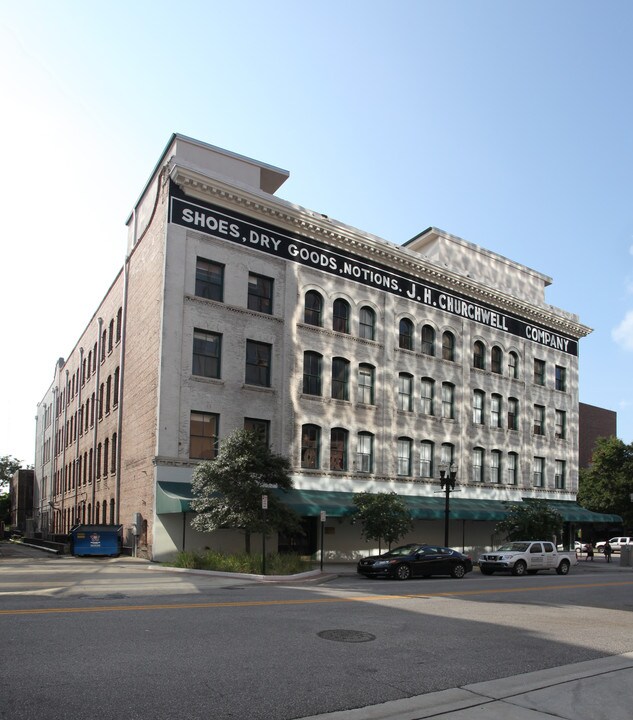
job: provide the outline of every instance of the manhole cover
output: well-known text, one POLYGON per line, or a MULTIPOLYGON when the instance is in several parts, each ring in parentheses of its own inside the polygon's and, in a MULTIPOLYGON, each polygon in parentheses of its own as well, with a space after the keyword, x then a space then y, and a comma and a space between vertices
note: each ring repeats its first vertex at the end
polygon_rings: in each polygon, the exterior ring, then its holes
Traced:
POLYGON ((327 630, 316 633, 320 638, 333 641, 354 643, 355 642, 365 642, 375 640, 377 636, 366 632, 352 630, 338 629, 333 630, 327 630))

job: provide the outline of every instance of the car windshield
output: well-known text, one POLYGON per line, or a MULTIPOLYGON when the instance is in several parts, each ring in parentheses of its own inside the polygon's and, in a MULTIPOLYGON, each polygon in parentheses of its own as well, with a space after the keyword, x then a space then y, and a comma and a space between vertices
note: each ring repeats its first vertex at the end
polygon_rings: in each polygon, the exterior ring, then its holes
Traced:
POLYGON ((406 546, 401 546, 393 549, 388 552, 388 555, 393 556, 401 556, 408 555, 415 551, 420 547, 417 545, 404 545, 406 546))
POLYGON ((526 552, 530 544, 526 542, 514 542, 512 543, 508 543, 503 545, 498 548, 498 551, 515 552, 526 552))

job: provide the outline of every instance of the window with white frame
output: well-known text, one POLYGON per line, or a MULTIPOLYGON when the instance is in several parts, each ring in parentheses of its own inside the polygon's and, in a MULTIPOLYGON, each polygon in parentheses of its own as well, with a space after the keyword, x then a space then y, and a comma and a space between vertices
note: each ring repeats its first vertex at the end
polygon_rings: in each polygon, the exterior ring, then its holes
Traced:
POLYGON ((434 380, 427 378, 421 378, 421 406, 420 410, 423 415, 433 415, 434 413, 433 403, 434 397, 434 380))
POLYGON ((500 483, 501 477, 501 452, 498 450, 492 450, 490 454, 491 459, 490 466, 490 483, 500 483))
POLYGON ((411 476, 411 453, 412 441, 410 438, 400 437, 397 442, 397 474, 400 476, 411 476))
POLYGON ((473 449, 472 461, 473 475, 473 482, 482 483, 484 479, 484 452, 483 448, 477 448, 479 447, 473 449))
POLYGON ((359 365, 358 372, 358 402, 363 404, 374 405, 374 382, 375 370, 373 366, 364 363, 359 365))
POLYGON ((518 479, 518 455, 513 452, 509 452, 507 458, 507 484, 513 485, 517 485, 518 479))
POLYGON ((533 462, 533 483, 534 487, 544 487, 545 458, 541 457, 534 457, 533 462))
POLYGON ((374 437, 371 433, 364 431, 358 432, 357 441, 357 466, 356 468, 358 472, 369 473, 373 472, 373 443, 374 437))
POLYGON ((413 376, 408 373, 399 373, 398 402, 398 410, 407 412, 412 411, 413 395, 413 376))
POLYGON ((502 427, 502 400, 501 395, 497 394, 492 394, 490 401, 490 423, 491 427, 496 428, 502 427))
POLYGON ((447 443, 443 443, 441 446, 441 455, 440 460, 441 464, 446 466, 450 468, 454 463, 454 457, 455 449, 453 444, 447 443))
POLYGON ((455 387, 452 383, 446 382, 442 382, 442 417, 446 419, 454 419, 454 407, 455 387))
POLYGON ((474 390, 473 395, 473 423, 479 425, 484 423, 484 392, 480 390, 474 390))
POLYGON ((434 470, 433 466, 434 460, 434 444, 429 441, 422 441, 420 444, 420 476, 424 478, 432 478, 434 470))

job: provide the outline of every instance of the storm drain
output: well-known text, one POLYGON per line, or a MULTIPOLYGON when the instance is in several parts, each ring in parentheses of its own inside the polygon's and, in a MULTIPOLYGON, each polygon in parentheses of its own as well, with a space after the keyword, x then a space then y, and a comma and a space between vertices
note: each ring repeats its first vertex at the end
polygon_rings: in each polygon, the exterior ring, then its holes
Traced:
POLYGON ((342 642, 354 643, 371 641, 376 639, 375 635, 365 632, 352 630, 338 629, 327 630, 316 633, 320 638, 333 641, 342 642))

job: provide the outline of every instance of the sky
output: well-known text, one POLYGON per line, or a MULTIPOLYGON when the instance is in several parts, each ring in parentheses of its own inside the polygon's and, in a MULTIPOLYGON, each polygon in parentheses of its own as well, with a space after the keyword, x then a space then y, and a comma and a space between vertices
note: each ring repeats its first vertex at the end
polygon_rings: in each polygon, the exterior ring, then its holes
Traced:
POLYGON ((618 412, 618 438, 633 443, 633 4, 627 0, 525 0, 394 0, 208 1, 123 0, 0 0, 0 136, 3 140, 0 204, 0 329, 0 453, 33 464, 36 407, 52 382, 57 358, 67 357, 123 263, 126 245, 125 221, 173 131, 290 171, 290 177, 276 195, 399 245, 432 225, 552 277, 545 301, 575 314, 594 331, 580 342, 580 401, 618 412))

